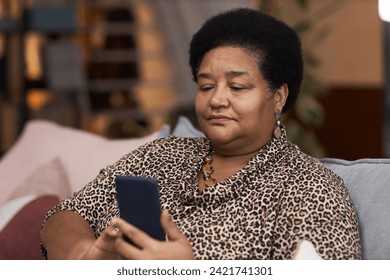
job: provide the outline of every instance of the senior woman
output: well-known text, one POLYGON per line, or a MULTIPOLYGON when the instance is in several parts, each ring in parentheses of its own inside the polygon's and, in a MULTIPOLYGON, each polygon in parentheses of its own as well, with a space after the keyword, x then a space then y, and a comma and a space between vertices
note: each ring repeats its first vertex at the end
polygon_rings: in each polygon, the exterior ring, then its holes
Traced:
POLYGON ((316 160, 303 153, 287 139, 285 128, 279 122, 280 115, 292 107, 299 93, 303 69, 300 41, 295 32, 285 24, 258 11, 244 8, 224 12, 209 19, 193 37, 190 46, 190 61, 193 77, 199 88, 196 94, 195 108, 200 126, 206 138, 181 138, 172 136, 146 144, 124 156, 116 163, 103 169, 95 179, 72 197, 63 201, 49 212, 42 230, 42 248, 46 257, 56 259, 253 259, 292 259, 300 241, 309 241, 319 256, 325 259, 360 259, 361 251, 356 213, 341 179, 316 160), (160 199, 162 209, 161 224, 167 235, 167 241, 158 241, 119 218, 119 213, 114 180, 119 175, 145 176, 156 179, 159 185, 160 199), (132 243, 125 242, 123 235, 130 239, 132 243))

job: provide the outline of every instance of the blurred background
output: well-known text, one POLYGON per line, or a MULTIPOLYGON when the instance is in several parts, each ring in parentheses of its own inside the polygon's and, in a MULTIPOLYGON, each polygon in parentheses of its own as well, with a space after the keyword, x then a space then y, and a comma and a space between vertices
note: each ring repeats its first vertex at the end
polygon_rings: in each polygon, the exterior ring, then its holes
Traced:
POLYGON ((0 155, 4 154, 16 141, 27 121, 35 119, 47 119, 66 126, 73 127, 114 139, 145 136, 159 129, 165 123, 174 124, 176 117, 181 114, 193 117, 193 104, 196 87, 192 80, 188 63, 188 45, 192 35, 207 18, 221 11, 235 7, 249 7, 262 10, 283 20, 296 29, 302 37, 306 69, 302 93, 295 108, 284 120, 291 139, 309 154, 320 157, 337 157, 351 160, 366 157, 390 157, 390 101, 389 84, 390 28, 379 16, 378 0, 159 0, 0 0, 0 155))

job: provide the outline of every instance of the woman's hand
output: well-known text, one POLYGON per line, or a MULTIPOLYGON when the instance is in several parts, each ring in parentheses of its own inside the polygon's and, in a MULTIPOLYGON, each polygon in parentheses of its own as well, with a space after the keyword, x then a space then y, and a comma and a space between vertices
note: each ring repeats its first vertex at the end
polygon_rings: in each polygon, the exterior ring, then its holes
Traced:
POLYGON ((59 211, 46 221, 41 232, 42 244, 46 250, 48 259, 58 259, 63 260, 67 259, 71 260, 88 259, 117 259, 121 256, 116 252, 115 241, 118 238, 119 232, 109 225, 102 233, 99 238, 96 239, 95 234, 89 224, 77 213, 70 211, 59 211))
POLYGON ((96 240, 92 243, 90 245, 87 249, 84 254, 81 255, 81 259, 97 260, 119 259, 120 255, 116 252, 115 241, 117 238, 121 238, 118 233, 118 229, 114 228, 115 227, 108 226, 96 240))
POLYGON ((122 219, 117 219, 113 221, 113 226, 120 230, 116 232, 115 245, 116 251, 125 259, 133 259, 137 260, 146 259, 194 259, 193 252, 189 242, 184 234, 183 235, 171 219, 167 211, 163 211, 161 217, 161 226, 168 236, 169 241, 160 241, 152 238, 144 232, 128 223, 122 219), (136 246, 129 243, 122 238, 117 234, 125 234, 136 246))

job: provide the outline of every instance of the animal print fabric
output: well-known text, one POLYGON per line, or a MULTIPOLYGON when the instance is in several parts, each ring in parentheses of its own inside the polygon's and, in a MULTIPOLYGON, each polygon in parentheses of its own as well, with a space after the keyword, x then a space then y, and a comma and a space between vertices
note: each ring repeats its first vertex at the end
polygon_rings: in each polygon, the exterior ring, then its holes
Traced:
POLYGON ((303 153, 293 144, 288 141, 284 128, 279 139, 273 139, 266 145, 250 160, 245 167, 230 177, 200 192, 197 178, 205 157, 212 149, 210 142, 204 138, 182 138, 171 136, 148 143, 124 156, 114 164, 101 170, 99 175, 81 190, 52 209, 47 215, 46 219, 57 211, 68 210, 77 212, 88 222, 98 237, 113 217, 119 216, 114 179, 119 175, 145 176, 155 178, 160 185, 160 199, 162 207, 170 212, 173 220, 179 228, 188 238, 197 259, 290 259, 300 240, 308 240, 312 242, 320 256, 325 259, 360 259, 361 249, 357 217, 353 206, 341 179, 317 160, 303 153))

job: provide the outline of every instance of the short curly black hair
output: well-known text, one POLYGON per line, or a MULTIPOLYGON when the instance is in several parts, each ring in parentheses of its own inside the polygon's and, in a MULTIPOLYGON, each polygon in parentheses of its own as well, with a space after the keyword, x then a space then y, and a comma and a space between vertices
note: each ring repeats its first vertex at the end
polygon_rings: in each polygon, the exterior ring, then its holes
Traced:
POLYGON ((217 47, 228 46, 239 47, 255 55, 258 59, 259 70, 269 85, 269 90, 274 91, 284 84, 288 84, 289 94, 282 112, 286 112, 292 108, 300 91, 303 75, 303 62, 301 44, 300 40, 296 32, 286 24, 270 16, 259 11, 248 8, 239 8, 223 12, 207 20, 199 30, 194 34, 190 43, 189 56, 189 61, 194 81, 197 82, 197 73, 203 58, 207 52, 217 47))

